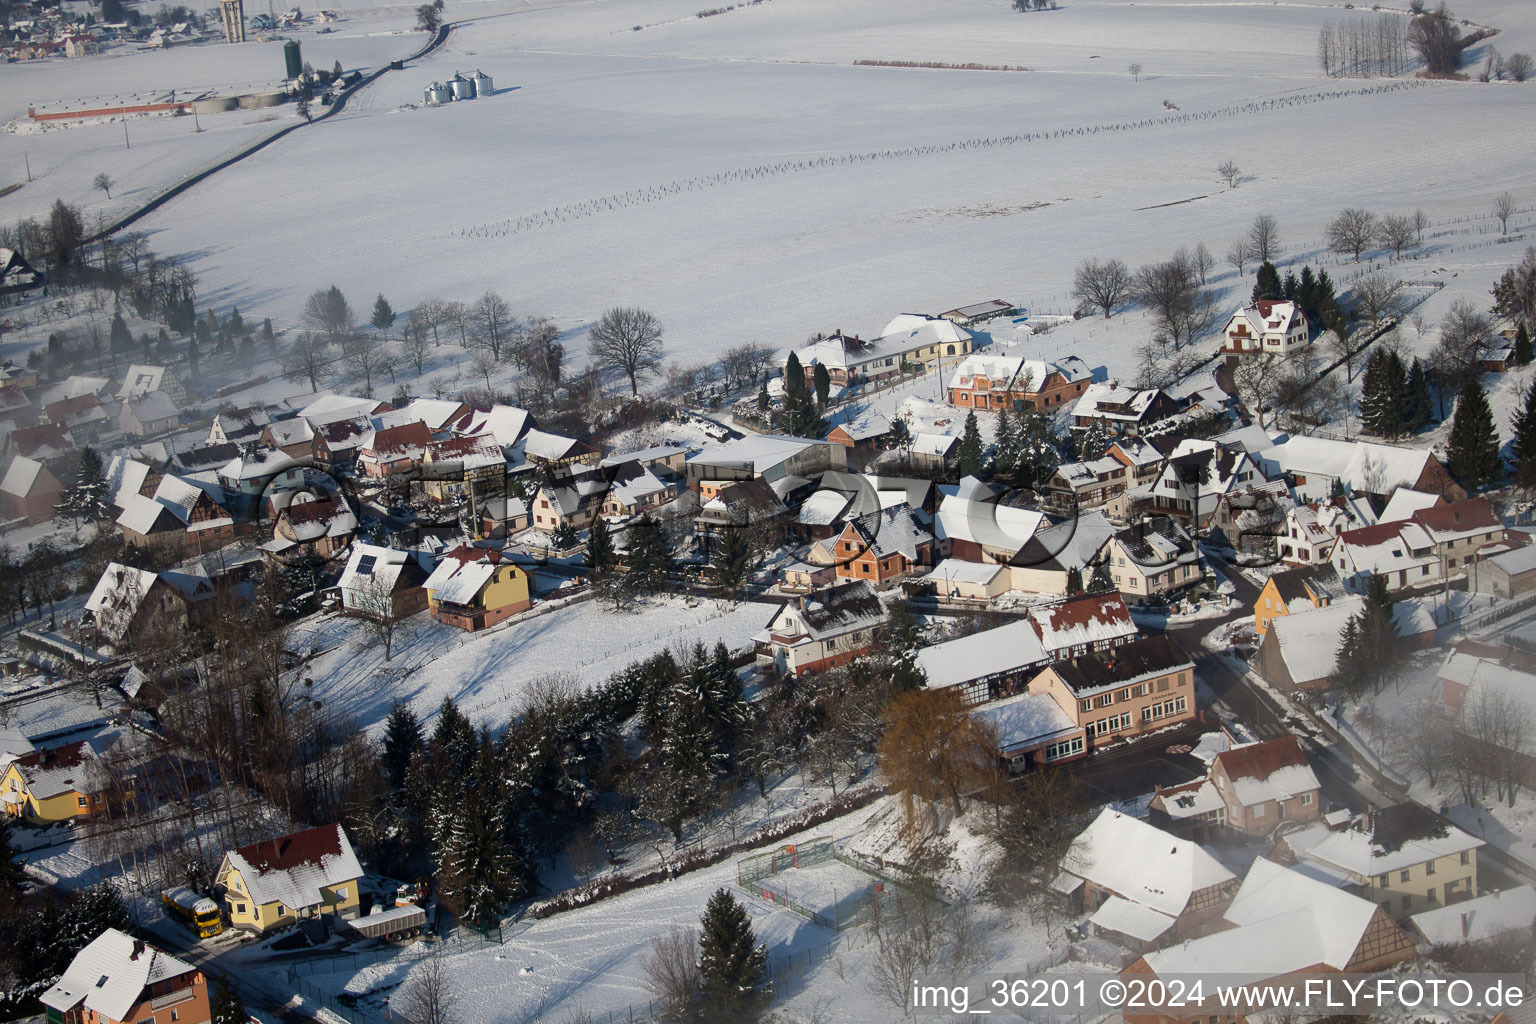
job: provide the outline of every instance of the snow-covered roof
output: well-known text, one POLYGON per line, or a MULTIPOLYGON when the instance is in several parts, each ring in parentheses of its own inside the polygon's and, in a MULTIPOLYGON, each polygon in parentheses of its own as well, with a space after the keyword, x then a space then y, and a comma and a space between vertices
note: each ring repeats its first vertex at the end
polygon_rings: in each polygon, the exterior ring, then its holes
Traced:
POLYGON ((1272 464, 1287 472, 1308 477, 1307 490, 1326 494, 1331 479, 1341 479, 1357 492, 1386 495, 1401 487, 1410 487, 1418 482, 1428 462, 1433 456, 1430 451, 1364 441, 1344 441, 1312 436, 1293 436, 1257 455, 1268 466, 1272 464))
POLYGON ((121 527, 142 534, 149 534, 162 514, 170 514, 166 506, 155 500, 132 491, 124 495, 119 502, 122 511, 115 522, 121 527))
POLYGON ((952 321, 923 314, 898 314, 888 322, 877 341, 895 348, 915 348, 937 343, 964 343, 971 339, 970 333, 952 321))
POLYGON ((1353 873, 1357 881, 1484 846, 1484 842, 1414 804, 1398 804, 1359 818, 1347 828, 1331 829, 1322 825, 1313 825, 1285 836, 1286 843, 1299 859, 1319 861, 1353 873))
POLYGON ((936 565, 926 579, 983 585, 990 584, 1006 567, 1000 563, 980 563, 954 558, 948 558, 936 565))
POLYGON ((750 435, 724 444, 706 447, 688 458, 688 464, 713 467, 749 469, 759 475, 813 446, 824 445, 828 442, 782 435, 750 435))
POLYGON ((1161 392, 1157 388, 1143 389, 1123 387, 1114 381, 1093 383, 1089 385, 1072 409, 1072 416, 1116 421, 1139 422, 1161 392))
POLYGON ((1273 639, 1294 683, 1300 684, 1328 678, 1335 671, 1342 633, 1349 619, 1360 612, 1364 601, 1359 596, 1349 596, 1323 607, 1297 612, 1272 619, 1269 625, 1269 635, 1273 639))
POLYGON ((1441 495, 1418 491, 1408 487, 1398 487, 1392 494, 1377 521, 1381 523, 1396 522, 1409 519, 1415 512, 1441 504, 1443 500, 1441 495))
MULTIPOLYGON (((1377 909, 1376 904, 1348 892, 1290 870, 1261 856, 1255 860, 1236 895, 1224 914, 1224 919, 1241 927, 1289 916, 1297 907, 1305 907, 1312 911, 1317 932, 1316 958, 1300 966, 1322 963, 1341 971, 1349 964, 1377 909)), ((1232 933, 1223 932, 1212 938, 1221 938, 1232 933)))
POLYGON ((929 688, 943 688, 1048 662, 1050 657, 1030 621, 1021 619, 1001 626, 920 649, 916 656, 916 663, 926 676, 929 688))
POLYGON ((1046 520, 1043 514, 1035 510, 1003 506, 988 500, 970 500, 956 494, 945 496, 939 507, 935 533, 940 540, 973 542, 982 546, 1011 553, 1016 552, 1032 538, 1046 520))
POLYGON ((1267 334, 1288 333, 1298 319, 1304 323, 1307 318, 1295 302, 1288 300, 1266 300, 1241 309, 1234 314, 1233 319, 1246 320, 1255 338, 1261 338, 1267 334))
POLYGON ((156 580, 156 574, 152 571, 109 562, 94 587, 85 604, 85 609, 97 614, 109 609, 126 610, 130 617, 156 580))
POLYGON ((1178 820, 1196 817, 1225 809, 1225 803, 1216 785, 1207 778, 1183 785, 1160 790, 1155 799, 1158 807, 1171 818, 1178 820))
POLYGON ((839 520, 850 503, 850 498, 837 490, 823 489, 814 493, 802 503, 797 518, 799 524, 807 526, 830 526, 839 520))
POLYGON ((139 398, 162 389, 167 367, 131 364, 126 371, 123 385, 119 390, 116 397, 121 400, 129 400, 139 398))
POLYGON ((288 447, 293 445, 312 441, 315 435, 312 424, 303 418, 285 420, 272 422, 265 428, 273 443, 279 447, 288 447))
POLYGON ((218 469, 217 474, 221 480, 238 482, 246 480, 259 479, 279 473, 298 464, 294 457, 278 449, 262 449, 243 453, 235 457, 218 469))
POLYGON ((457 401, 422 398, 417 398, 406 404, 403 408, 380 414, 379 419, 382 427, 398 426, 418 422, 423 424, 434 432, 445 429, 449 423, 457 417, 463 408, 463 404, 457 401))
POLYGON ((424 585, 437 601, 453 604, 469 604, 495 574, 499 565, 487 556, 475 561, 465 561, 451 557, 439 562, 424 585))
POLYGON ((127 402, 134 418, 142 425, 149 425, 162 420, 179 418, 179 411, 176 401, 164 391, 152 391, 127 402))
POLYGON ((548 462, 557 462, 571 456, 572 453, 588 446, 573 438, 534 429, 527 432, 523 442, 523 450, 526 456, 536 458, 548 462))
POLYGON ((911 453, 939 457, 947 457, 959 442, 959 438, 953 435, 931 432, 918 432, 913 437, 910 447, 911 453))
POLYGON ((1081 729, 1061 708, 1050 694, 1031 694, 1025 693, 987 704, 971 712, 972 718, 991 726, 999 751, 1006 753, 1026 747, 1041 745, 1081 729))
POLYGON ((113 928, 108 928, 90 942, 75 956, 59 981, 39 997, 43 1004, 64 1014, 81 1006, 102 1018, 118 1021, 127 1017, 149 986, 194 972, 194 966, 113 928))
POLYGON ((1037 393, 1052 373, 1058 374, 1068 383, 1091 379, 1091 371, 1082 360, 1074 356, 1065 357, 1060 363, 1010 356, 979 353, 969 355, 956 366, 950 378, 949 387, 953 389, 974 389, 978 377, 987 379, 990 389, 1037 393))
POLYGON ((1528 934, 1536 918, 1536 890, 1528 884, 1412 915, 1411 922, 1431 945, 1445 945, 1486 940, 1514 931, 1528 934))
POLYGON ((1116 894, 1170 916, 1180 916, 1194 893, 1233 880, 1236 876, 1200 845, 1174 836, 1147 823, 1107 808, 1072 842, 1062 868, 1116 894))
POLYGON ((1230 781, 1238 802, 1247 808, 1269 801, 1284 801, 1304 793, 1315 792, 1320 789, 1320 784, 1297 737, 1292 735, 1252 744, 1236 746, 1218 755, 1215 760, 1230 781))
POLYGON ((1117 591, 1104 594, 1076 596, 1032 608, 1030 614, 1045 650, 1054 653, 1080 646, 1091 646, 1139 636, 1139 632, 1121 595, 1117 591))
POLYGON ((470 435, 491 434, 503 448, 509 447, 521 440, 534 423, 527 409, 497 403, 489 408, 472 408, 448 425, 455 434, 470 435))
POLYGON ((386 592, 392 591, 403 567, 411 556, 402 550, 360 542, 356 542, 349 549, 347 562, 338 584, 341 590, 362 590, 373 585, 374 580, 386 592))
POLYGON ((599 464, 603 467, 620 466, 632 462, 638 462, 647 465, 680 456, 686 457, 692 449, 677 445, 654 445, 647 448, 612 454, 602 459, 599 464))
MULTIPOLYGON (((62 746, 40 749, 15 758, 13 766, 24 782, 28 793, 40 801, 71 793, 87 794, 95 792, 100 788, 98 783, 89 777, 98 759, 98 754, 90 740, 82 739, 62 746)), ((117 737, 113 732, 104 743, 104 747, 117 737)))
POLYGON ((1151 942, 1165 933, 1175 922, 1175 918, 1144 904, 1124 899, 1118 896, 1112 896, 1099 907, 1090 919, 1093 924, 1102 929, 1126 935, 1144 942, 1151 942))
POLYGON ((239 872, 254 904, 261 906, 276 902, 295 911, 322 903, 321 889, 361 878, 363 873, 349 840, 341 824, 331 824, 313 828, 276 839, 264 840, 225 854, 225 866, 239 872))
POLYGON ((887 612, 872 588, 865 581, 850 581, 786 602, 770 620, 770 628, 792 615, 796 616, 798 633, 811 640, 821 641, 874 627, 885 621, 887 612))
POLYGON ((903 501, 886 508, 864 514, 851 521, 849 527, 862 539, 863 547, 860 553, 867 551, 878 558, 900 553, 910 564, 917 561, 919 547, 930 542, 933 536, 919 523, 913 510, 903 501))
POLYGON ((1536 543, 1488 557, 1487 562, 1495 565, 1512 576, 1536 570, 1536 543))
POLYGON ((28 495, 44 467, 42 463, 24 456, 18 455, 7 469, 3 481, 0 481, 0 492, 23 498, 28 495))
POLYGON ((1035 537, 1009 561, 1013 566, 1066 570, 1076 568, 1084 571, 1116 533, 1116 529, 1101 510, 1092 510, 1038 532, 1035 537))
POLYGON ((1249 983, 1297 971, 1323 963, 1324 942, 1319 920, 1321 914, 1308 906, 1293 906, 1289 911, 1263 920, 1168 946, 1144 955, 1147 965, 1159 976, 1194 978, 1219 976, 1223 983, 1236 985, 1249 983))
POLYGON ((298 415, 312 427, 317 427, 323 424, 370 415, 381 403, 375 399, 329 393, 322 393, 312 397, 299 411, 298 415))

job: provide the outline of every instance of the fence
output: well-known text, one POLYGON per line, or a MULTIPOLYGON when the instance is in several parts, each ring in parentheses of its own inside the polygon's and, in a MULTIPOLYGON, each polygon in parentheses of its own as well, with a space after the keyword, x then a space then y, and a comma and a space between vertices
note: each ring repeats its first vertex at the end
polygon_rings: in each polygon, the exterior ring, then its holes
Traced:
POLYGON ((738 862, 738 888, 789 910, 823 927, 839 933, 870 921, 903 916, 900 893, 895 884, 878 867, 856 858, 839 853, 830 838, 819 837, 806 842, 746 858, 738 862), (810 908, 793 897, 787 886, 767 880, 790 868, 813 868, 830 862, 842 863, 870 877, 871 881, 861 890, 851 890, 845 898, 839 898, 834 887, 831 914, 810 908))
POLYGON ((1536 592, 1531 592, 1516 598, 1500 603, 1489 609, 1463 618, 1452 625, 1457 625, 1463 633, 1469 633, 1474 630, 1522 611, 1536 604, 1536 592))

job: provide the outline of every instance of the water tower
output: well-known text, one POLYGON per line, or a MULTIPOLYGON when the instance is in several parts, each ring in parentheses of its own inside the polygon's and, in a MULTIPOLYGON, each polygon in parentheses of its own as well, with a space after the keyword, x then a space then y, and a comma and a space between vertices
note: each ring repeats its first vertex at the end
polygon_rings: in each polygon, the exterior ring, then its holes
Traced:
POLYGON ((300 52, 300 46, 297 41, 289 40, 284 43, 283 51, 285 63, 286 79, 293 80, 299 79, 303 72, 303 67, 300 52))

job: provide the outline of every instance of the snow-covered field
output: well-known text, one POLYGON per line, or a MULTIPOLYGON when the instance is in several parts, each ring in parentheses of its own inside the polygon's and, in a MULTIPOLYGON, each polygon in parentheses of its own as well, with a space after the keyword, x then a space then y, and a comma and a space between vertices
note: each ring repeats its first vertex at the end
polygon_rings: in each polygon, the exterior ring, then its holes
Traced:
MULTIPOLYGON (((606 0, 514 7, 449 4, 448 17, 463 19, 444 49, 369 88, 343 116, 290 136, 160 210, 145 222, 159 251, 192 253, 204 300, 293 322, 310 290, 333 281, 359 305, 381 290, 401 312, 430 295, 470 299, 493 287, 521 313, 552 315, 580 354, 583 328, 610 304, 643 304, 664 322, 671 358, 689 362, 746 339, 786 346, 817 330, 877 331, 893 315, 1000 296, 1048 313, 1068 308, 1072 267, 1084 257, 1117 255, 1134 265, 1202 241, 1219 255, 1259 211, 1279 217, 1286 259, 1318 261, 1322 223, 1344 205, 1425 210, 1445 227, 1485 212, 1492 194, 1510 188, 1528 207, 1536 196, 1535 140, 1513 128, 1528 111, 1535 85, 1322 80, 1315 66, 1316 29, 1347 12, 1323 5, 1074 2, 1054 11, 1016 14, 1004 0, 767 0, 703 19, 691 0, 606 0), (422 86, 477 67, 496 79, 495 96, 436 109, 419 108, 422 86), (858 59, 1025 65, 1029 73, 852 67, 858 59), (1217 183, 1214 166, 1231 157, 1244 169, 1237 189, 1217 183)), ((1416 276, 1452 259, 1456 292, 1483 299, 1490 279, 1524 247, 1474 223, 1478 235, 1428 238, 1432 258, 1411 264, 1416 276)), ((1050 342, 1124 376, 1144 326, 1080 324, 1050 342)), ((396 30, 383 9, 350 18, 340 35, 305 39, 306 56, 353 41, 359 65, 414 48, 422 37, 367 35, 367 18, 396 30)), ((1532 48, 1536 16, 1487 2, 1465 12, 1501 27, 1500 52, 1532 48)), ((1234 304, 1252 285, 1223 266, 1212 282, 1234 304)), ((45 191, 37 182, 0 202, 0 216, 24 207, 17 197, 45 191)), ((42 160, 54 133, 26 140, 42 160)), ((80 199, 91 173, 63 191, 80 199)))
POLYGON ((600 683, 632 663, 667 649, 684 656, 700 641, 709 649, 720 641, 733 650, 746 646, 772 615, 771 606, 700 601, 691 606, 682 598, 654 598, 632 611, 617 612, 593 600, 474 634, 432 622, 424 614, 412 617, 405 640, 397 639, 389 663, 382 650, 354 620, 337 616, 307 620, 289 641, 292 650, 318 653, 305 669, 305 675, 314 680, 312 694, 334 712, 350 715, 365 729, 380 729, 395 700, 407 702, 421 719, 429 719, 448 696, 475 722, 499 730, 519 711, 530 683, 563 676, 584 687, 600 683))

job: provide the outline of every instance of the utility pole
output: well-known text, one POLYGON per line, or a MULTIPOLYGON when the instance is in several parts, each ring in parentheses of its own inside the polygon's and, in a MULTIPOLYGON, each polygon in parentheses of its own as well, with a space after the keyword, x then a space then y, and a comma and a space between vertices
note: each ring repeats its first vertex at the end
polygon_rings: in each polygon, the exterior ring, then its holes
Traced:
POLYGON ((125 149, 131 149, 131 144, 129 140, 128 129, 126 119, 123 124, 125 139, 125 149))
POLYGON ((24 153, 24 159, 26 166, 27 179, 29 183, 33 180, 30 170, 30 165, 29 154, 24 153))

